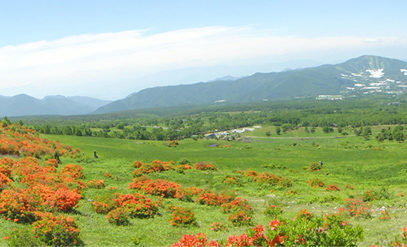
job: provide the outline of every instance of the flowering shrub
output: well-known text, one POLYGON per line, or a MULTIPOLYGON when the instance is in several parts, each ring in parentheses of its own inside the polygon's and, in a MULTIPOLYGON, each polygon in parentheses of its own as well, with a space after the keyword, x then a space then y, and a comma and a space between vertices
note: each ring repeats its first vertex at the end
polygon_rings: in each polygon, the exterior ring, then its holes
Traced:
POLYGON ((109 195, 98 196, 92 203, 92 204, 94 207, 95 212, 102 214, 106 214, 110 211, 114 209, 118 206, 115 200, 116 199, 119 197, 119 194, 117 193, 113 194, 109 194, 109 195))
POLYGON ((190 235, 184 234, 179 241, 179 242, 173 244, 172 247, 220 247, 221 245, 217 242, 213 240, 207 242, 207 238, 205 234, 203 233, 199 233, 195 236, 196 235, 190 235))
POLYGON ((210 170, 217 171, 217 169, 214 164, 202 162, 197 162, 194 166, 195 169, 198 170, 210 170))
POLYGON ((314 179, 310 181, 307 181, 307 182, 311 187, 320 188, 318 187, 323 187, 325 184, 321 179, 317 178, 314 179))
POLYGON ((311 164, 312 165, 308 167, 308 171, 313 172, 322 170, 322 165, 318 163, 315 162, 311 164))
POLYGON ((370 218, 371 216, 369 210, 369 204, 367 204, 360 198, 355 199, 353 198, 347 198, 345 199, 344 200, 345 204, 344 208, 339 208, 339 213, 343 214, 347 214, 350 216, 348 217, 353 217, 370 218))
POLYGON ((107 218, 109 222, 110 223, 118 225, 128 225, 130 224, 129 219, 129 211, 124 208, 119 207, 108 212, 107 217, 107 218))
MULTIPOLYGON (((258 225, 248 230, 247 234, 235 235, 229 236, 228 241, 224 246, 299 246, 354 246, 358 242, 363 240, 363 229, 358 226, 354 227, 346 224, 342 224, 342 220, 339 215, 338 217, 313 217, 312 219, 300 218, 294 221, 283 221, 275 220, 271 221, 267 230, 262 225, 258 225), (335 220, 326 220, 328 219, 337 219, 335 220)), ((208 246, 206 235, 201 233, 197 236, 191 235, 183 235, 180 241, 172 246, 208 246)))
POLYGON ((223 179, 223 181, 222 182, 227 184, 236 185, 242 185, 238 178, 239 177, 228 175, 226 175, 223 179))
POLYGON ((133 194, 125 194, 121 195, 116 199, 114 199, 118 207, 122 207, 124 208, 129 212, 130 216, 138 218, 146 218, 155 216, 158 212, 158 207, 160 203, 161 205, 161 201, 154 202, 149 198, 141 194, 137 193, 133 194))
POLYGON ((275 218, 283 213, 283 208, 279 206, 271 205, 269 205, 264 211, 265 214, 274 218, 275 218))
POLYGON ((251 222, 252 218, 251 213, 246 210, 242 210, 240 211, 235 212, 229 216, 228 217, 228 218, 234 226, 239 226, 250 225, 253 223, 251 222))
POLYGON ((82 173, 83 168, 76 164, 68 164, 63 168, 62 168, 61 172, 64 173, 71 175, 74 178, 84 178, 84 176, 83 171, 82 173))
POLYGON ((290 179, 284 178, 281 177, 268 172, 262 173, 258 173, 254 171, 250 170, 249 170, 244 173, 243 174, 244 177, 248 177, 253 179, 251 180, 262 183, 266 183, 275 186, 273 185, 278 185, 282 187, 290 187, 292 186, 292 182, 290 179))
POLYGON ((113 175, 110 173, 108 172, 103 175, 107 178, 113 178, 113 175))
POLYGON ((138 178, 134 178, 132 182, 129 184, 129 188, 132 189, 142 190, 146 194, 162 196, 166 198, 182 198, 183 196, 183 192, 182 187, 178 184, 177 183, 162 179, 158 179, 154 180, 144 176, 138 178))
POLYGON ((188 170, 193 168, 189 165, 187 164, 186 164, 181 164, 177 166, 177 169, 180 170, 188 170))
POLYGON ((79 246, 81 243, 79 236, 80 231, 78 227, 71 216, 67 218, 63 215, 55 216, 51 213, 43 212, 45 213, 35 213, 40 218, 33 223, 33 231, 36 237, 48 245, 57 246, 79 246))
POLYGON ((325 189, 325 190, 332 191, 340 191, 340 189, 336 186, 332 184, 329 184, 325 189))
POLYGON ((170 221, 173 226, 196 226, 197 224, 196 219, 193 212, 188 208, 175 207, 175 206, 171 208, 172 214, 172 218, 170 221))
POLYGON ((372 201, 376 199, 378 198, 376 197, 378 197, 376 192, 372 190, 367 190, 367 191, 363 193, 362 197, 363 201, 367 202, 368 201, 372 201))
POLYGON ((295 216, 294 220, 301 219, 310 220, 312 217, 312 213, 304 209, 302 209, 298 214, 297 212, 296 218, 295 216))
POLYGON ((198 197, 196 201, 200 203, 201 204, 214 206, 218 206, 228 202, 231 200, 232 196, 227 194, 219 194, 213 193, 209 191, 207 191, 198 195, 198 197))
POLYGON ((94 179, 92 180, 90 180, 87 184, 89 188, 91 188, 100 189, 105 188, 104 180, 100 180, 94 179))
POLYGON ((221 206, 221 211, 225 213, 235 212, 240 211, 244 211, 253 212, 253 211, 246 199, 244 199, 242 200, 239 196, 232 201, 228 203, 223 203, 221 206))
POLYGON ((211 225, 211 230, 216 232, 219 231, 226 231, 227 229, 228 228, 221 223, 219 222, 213 222, 211 225))
POLYGON ((167 171, 171 170, 175 170, 174 164, 176 163, 172 161, 168 162, 163 162, 159 160, 155 160, 150 163, 143 163, 137 160, 131 165, 137 169, 133 172, 133 177, 138 177, 144 174, 167 171))
POLYGON ((58 161, 55 159, 50 159, 46 161, 45 160, 44 164, 50 165, 56 168, 58 167, 58 161))

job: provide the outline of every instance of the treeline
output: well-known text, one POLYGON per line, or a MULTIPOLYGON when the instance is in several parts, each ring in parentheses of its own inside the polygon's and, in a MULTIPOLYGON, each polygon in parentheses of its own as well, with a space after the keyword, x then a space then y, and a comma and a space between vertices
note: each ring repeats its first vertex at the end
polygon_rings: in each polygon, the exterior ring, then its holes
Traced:
POLYGON ((41 133, 47 134, 89 136, 111 138, 122 138, 148 140, 168 140, 188 138, 192 136, 198 138, 209 132, 222 131, 256 125, 278 126, 286 130, 301 127, 306 127, 310 129, 317 127, 321 127, 328 131, 333 126, 339 128, 348 127, 359 128, 365 126, 390 125, 402 125, 407 123, 407 112, 405 96, 396 97, 372 96, 333 101, 318 101, 314 99, 305 99, 283 100, 258 104, 220 105, 205 107, 186 107, 184 112, 180 107, 172 108, 133 111, 110 114, 62 117, 51 117, 41 118, 30 117, 22 119, 41 133))

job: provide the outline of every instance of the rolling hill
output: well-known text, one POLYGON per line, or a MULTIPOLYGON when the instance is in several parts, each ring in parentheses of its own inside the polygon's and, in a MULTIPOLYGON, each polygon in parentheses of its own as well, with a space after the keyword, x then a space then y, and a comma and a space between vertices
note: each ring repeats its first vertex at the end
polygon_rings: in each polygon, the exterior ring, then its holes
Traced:
POLYGON ((383 57, 366 55, 335 65, 324 65, 316 67, 268 73, 257 73, 250 76, 233 80, 220 80, 184 85, 157 87, 145 89, 130 95, 124 99, 113 102, 97 109, 94 113, 106 113, 136 109, 187 105, 210 104, 222 102, 238 103, 251 102, 258 102, 278 99, 300 97, 315 97, 319 95, 386 93, 392 93, 396 94, 403 93, 407 82, 407 62, 383 57))
POLYGON ((22 94, 10 97, 0 96, 0 116, 9 116, 7 117, 18 116, 43 115, 73 115, 88 114, 100 107, 111 102, 103 100, 87 97, 76 96, 72 97, 59 96, 47 96, 42 99, 38 99, 25 94, 22 94))

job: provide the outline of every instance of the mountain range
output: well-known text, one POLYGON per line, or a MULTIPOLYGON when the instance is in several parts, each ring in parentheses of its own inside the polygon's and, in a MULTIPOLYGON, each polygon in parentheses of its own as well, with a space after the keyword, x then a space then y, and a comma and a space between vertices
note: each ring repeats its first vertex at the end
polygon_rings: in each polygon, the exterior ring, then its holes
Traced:
POLYGON ((407 86, 407 62, 383 57, 366 55, 357 58, 351 59, 343 63, 332 65, 324 65, 316 67, 268 73, 257 73, 243 78, 223 80, 223 79, 207 82, 201 82, 193 84, 148 88, 132 94, 124 99, 112 102, 97 109, 94 113, 105 113, 137 109, 199 104, 211 104, 223 102, 238 103, 257 102, 298 97, 317 97, 321 95, 336 95, 340 94, 347 95, 380 93, 395 94, 403 93, 407 86))
POLYGON ((25 94, 20 94, 12 97, 0 96, 0 116, 17 116, 40 115, 74 115, 89 114, 112 101, 108 101, 89 97, 76 96, 72 97, 59 96, 61 95, 53 96, 47 96, 42 99, 38 99, 25 94))
POLYGON ((252 75, 240 78, 227 76, 206 82, 200 82, 192 84, 149 88, 133 93, 121 100, 109 101, 86 97, 48 96, 42 99, 37 99, 25 94, 18 95, 11 97, 0 96, 0 116, 51 115, 68 115, 95 114, 140 109, 189 105, 201 105, 229 103, 248 103, 269 101, 279 99, 287 99, 297 97, 315 97, 319 99, 339 99, 343 96, 384 93, 397 95, 407 91, 407 62, 383 57, 366 55, 333 65, 328 64, 315 67, 285 70, 280 72, 262 73, 256 73, 252 75))

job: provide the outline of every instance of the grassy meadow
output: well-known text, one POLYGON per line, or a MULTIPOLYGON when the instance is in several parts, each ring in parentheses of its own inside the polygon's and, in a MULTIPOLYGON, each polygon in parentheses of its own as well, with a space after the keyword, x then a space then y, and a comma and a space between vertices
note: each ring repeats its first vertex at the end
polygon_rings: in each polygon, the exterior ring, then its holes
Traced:
MULTIPOLYGON (((254 210, 253 225, 261 224, 267 226, 272 219, 263 213, 267 205, 283 205, 285 218, 293 219, 300 210, 305 209, 317 215, 337 212, 344 203, 344 199, 361 197, 369 190, 374 192, 377 196, 369 202, 370 218, 349 218, 347 223, 364 227, 364 240, 359 246, 386 246, 401 234, 401 229, 407 226, 407 187, 407 162, 406 143, 393 141, 377 142, 374 137, 380 128, 372 128, 373 134, 369 141, 354 135, 352 129, 346 130, 350 135, 343 136, 336 132, 325 134, 318 127, 315 133, 309 134, 302 128, 277 135, 274 127, 266 127, 244 133, 239 140, 229 141, 200 139, 196 140, 190 139, 180 140, 178 147, 169 147, 165 141, 147 141, 68 136, 42 135, 43 138, 55 140, 81 150, 84 156, 79 159, 62 158, 63 165, 72 163, 82 165, 85 176, 85 182, 95 179, 103 179, 107 188, 101 189, 87 188, 78 207, 74 212, 69 213, 80 227, 81 238, 87 246, 134 246, 135 244, 147 246, 168 246, 178 241, 183 234, 195 234, 203 231, 209 239, 226 242, 229 235, 241 235, 251 226, 234 227, 219 207, 202 205, 173 198, 164 200, 158 216, 145 219, 131 219, 129 226, 118 226, 108 223, 105 214, 97 214, 93 209, 91 203, 98 196, 111 192, 130 193, 135 191, 128 189, 134 169, 130 166, 134 161, 149 162, 156 160, 177 162, 184 159, 189 160, 191 165, 201 161, 213 163, 218 169, 217 171, 202 171, 191 169, 184 172, 172 171, 149 174, 150 178, 161 178, 176 182, 183 187, 193 186, 217 192, 226 191, 248 200, 254 210), (250 181, 236 172, 250 170, 261 172, 269 172, 293 181, 292 187, 273 186, 250 181), (169 205, 191 208, 198 222, 198 226, 188 227, 175 227, 170 224, 171 214, 164 207, 169 205), (227 231, 213 232, 210 227, 213 222, 220 222, 228 227, 227 231), (319 188, 312 187, 306 182, 317 178, 324 182, 326 186, 319 188), (323 161, 323 170, 311 172, 306 168, 319 161, 323 161), (229 184, 222 182, 228 175, 237 177, 238 184, 229 184), (391 218, 384 220, 380 219, 380 210, 384 207, 391 218), (336 185, 341 191, 328 191, 323 189, 330 184, 336 185), (114 176, 110 178, 103 175, 108 172, 114 176), (98 160, 93 157, 94 150, 98 154, 98 160), (270 131, 271 135, 267 136, 266 131, 270 131)), ((0 231, 5 233, 15 226, 12 222, 1 222, 0 231)), ((0 245, 4 245, 2 238, 0 245)))

